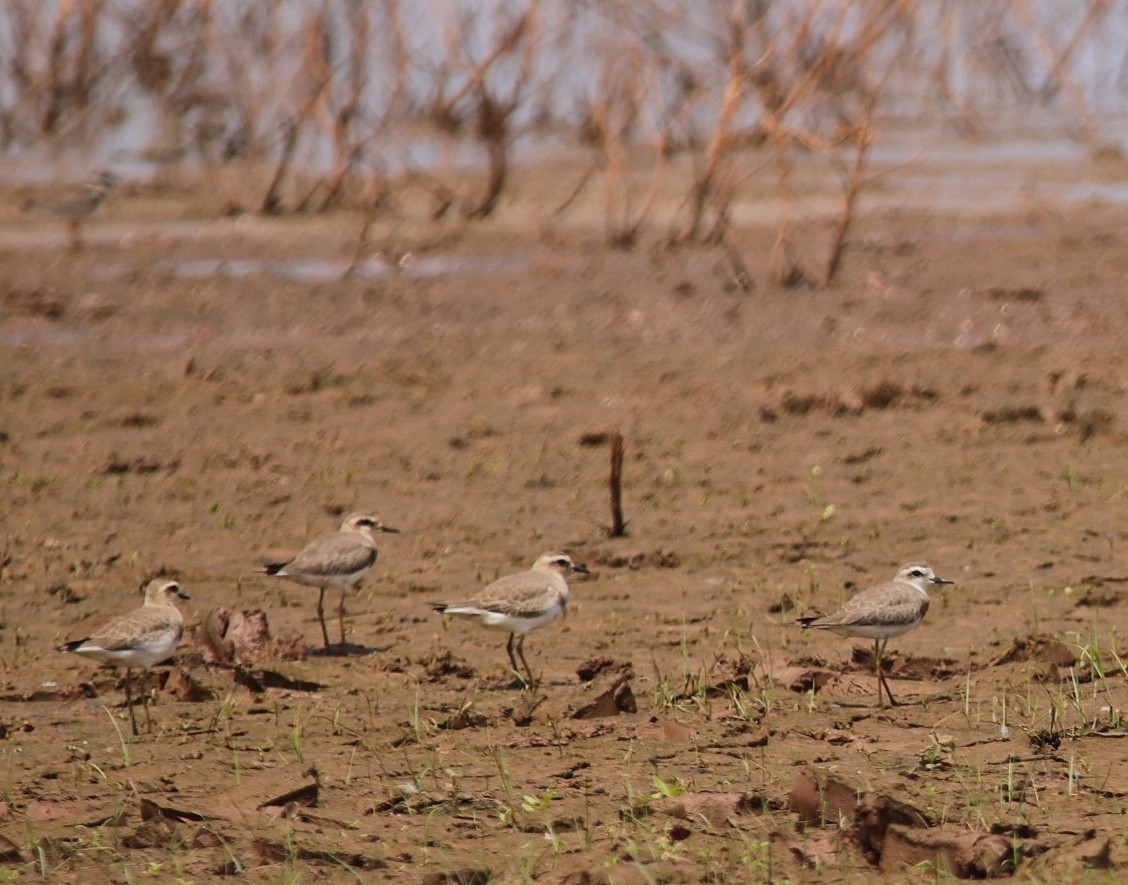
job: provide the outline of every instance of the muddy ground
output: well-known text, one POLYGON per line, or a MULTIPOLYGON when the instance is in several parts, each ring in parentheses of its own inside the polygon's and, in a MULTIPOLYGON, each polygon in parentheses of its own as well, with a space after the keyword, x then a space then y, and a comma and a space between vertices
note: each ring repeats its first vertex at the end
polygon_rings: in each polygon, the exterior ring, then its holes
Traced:
MULTIPOLYGON (((551 201, 527 172, 499 219, 469 227, 379 218, 360 253, 386 255, 398 268, 341 280, 316 261, 344 268, 358 253, 359 216, 266 219, 234 213, 229 195, 170 184, 129 184, 86 227, 87 248, 71 255, 57 221, 19 211, 27 189, 10 189, 0 216, 1 747, 0 870, 64 881, 196 880, 243 872, 253 881, 603 882, 932 879, 939 873, 1117 878, 1124 867, 1128 674, 1117 655, 1128 627, 1127 463, 1128 210, 1081 203, 966 216, 886 209, 866 213, 853 235, 842 281, 826 290, 776 288, 768 278, 771 227, 736 230, 754 291, 718 249, 664 245, 657 230, 630 252, 606 249, 597 211, 542 225, 551 201), (131 740, 119 673, 53 649, 139 601, 141 582, 162 571, 182 580, 190 625, 261 610, 273 638, 224 665, 197 625, 173 662, 150 676, 154 730, 131 740), (530 636, 526 652, 542 683, 530 694, 512 682, 501 634, 432 614, 426 602, 457 599, 557 547, 589 565, 565 621, 530 636), (312 590, 255 576, 254 567, 334 527, 352 510, 373 511, 402 534, 380 536, 380 561, 349 605, 349 647, 322 654, 312 590), (915 560, 958 582, 937 591, 923 626, 889 644, 896 709, 878 709, 867 642, 796 630, 794 617, 828 610, 915 560), (608 432, 624 432, 627 538, 608 539, 608 432)), ((799 255, 811 257, 827 225, 802 228, 799 255)))

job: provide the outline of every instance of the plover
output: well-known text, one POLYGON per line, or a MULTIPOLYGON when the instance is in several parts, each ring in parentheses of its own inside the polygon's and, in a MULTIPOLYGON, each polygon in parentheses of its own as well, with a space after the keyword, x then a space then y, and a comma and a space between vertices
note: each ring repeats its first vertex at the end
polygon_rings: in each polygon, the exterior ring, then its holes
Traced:
POLYGON ((355 513, 344 520, 339 531, 315 539, 290 560, 267 565, 259 571, 270 576, 284 578, 309 586, 318 587, 320 591, 317 608, 326 651, 330 646, 323 610, 324 594, 329 586, 337 587, 342 592, 338 610, 341 645, 345 645, 344 613, 346 592, 356 586, 377 560, 374 531, 397 533, 398 529, 385 525, 375 516, 355 513))
POLYGON ((576 564, 564 553, 549 552, 540 556, 528 571, 499 578, 463 604, 430 603, 441 614, 476 618, 485 626, 509 631, 507 651, 514 672, 520 674, 515 654, 519 656, 527 678, 526 685, 531 687, 535 680, 523 652, 524 638, 531 630, 544 626, 565 615, 570 592, 565 577, 574 573, 589 574, 585 566, 576 564))
MULTIPOLYGON (((174 604, 175 599, 189 599, 176 580, 156 579, 147 584, 143 606, 116 618, 88 637, 59 646, 58 651, 72 652, 101 662, 125 667, 125 693, 133 734, 138 734, 131 693, 131 669, 139 667, 147 672, 156 664, 163 662, 174 654, 181 640, 184 628, 182 615, 174 604)), ((152 726, 146 693, 143 704, 150 731, 152 726)))
POLYGON ((100 208, 119 181, 118 177, 111 170, 101 170, 84 183, 66 192, 33 204, 34 208, 43 210, 67 220, 71 238, 71 248, 76 251, 82 247, 81 226, 84 220, 100 208))
POLYGON ((891 706, 897 706, 883 673, 882 661, 888 639, 905 633, 918 625, 928 610, 930 601, 927 589, 929 584, 953 584, 953 581, 936 576, 930 567, 923 565, 908 565, 901 569, 893 580, 860 591, 841 608, 830 615, 801 618, 797 622, 805 628, 825 629, 842 636, 869 638, 874 640, 875 667, 878 679, 878 702, 881 707, 883 685, 891 706))

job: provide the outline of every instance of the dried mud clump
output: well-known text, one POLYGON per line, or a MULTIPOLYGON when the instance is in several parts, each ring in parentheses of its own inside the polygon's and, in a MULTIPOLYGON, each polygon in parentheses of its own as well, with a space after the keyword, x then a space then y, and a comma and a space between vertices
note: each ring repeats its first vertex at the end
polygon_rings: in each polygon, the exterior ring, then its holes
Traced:
POLYGON ((149 455, 140 455, 133 457, 125 457, 113 452, 107 459, 94 473, 105 476, 129 474, 145 475, 165 471, 169 473, 175 472, 180 467, 180 460, 176 458, 165 461, 149 455))
POLYGON ((771 402, 760 407, 760 419, 770 423, 778 420, 781 415, 802 417, 814 412, 821 412, 837 417, 861 415, 867 411, 876 411, 893 408, 908 407, 924 402, 931 402, 939 399, 939 393, 933 388, 914 385, 908 387, 887 379, 882 379, 872 384, 829 391, 804 391, 784 390, 771 402))
POLYGON ((194 635, 202 651, 205 663, 215 663, 245 667, 260 666, 271 661, 296 661, 306 659, 306 645, 295 633, 275 638, 271 636, 266 613, 260 610, 238 611, 231 615, 226 608, 217 608, 208 613, 195 628, 194 635))
POLYGON ((676 569, 682 565, 682 557, 675 551, 664 547, 649 551, 642 551, 626 554, 616 553, 607 549, 593 550, 589 560, 593 566, 600 566, 615 569, 626 568, 633 571, 637 571, 645 568, 676 569))
POLYGON ((949 828, 938 830, 925 830, 894 824, 889 827, 886 834, 886 844, 879 865, 883 871, 895 871, 926 864, 939 873, 945 873, 966 879, 980 879, 1013 873, 1013 847, 1011 840, 1001 835, 969 833, 949 828))
MULTIPOLYGON (((788 809, 798 815, 800 824, 810 827, 837 828, 844 821, 852 821, 848 836, 869 863, 886 872, 897 872, 926 862, 937 870, 962 878, 985 878, 1008 874, 1013 871, 1015 838, 992 832, 978 833, 947 827, 935 827, 927 815, 912 805, 884 794, 862 794, 846 781, 806 768, 797 775, 788 798, 788 809)), ((818 844, 820 836, 816 833, 792 846, 792 851, 801 858, 825 856, 825 849, 818 844), (810 846, 804 844, 812 839, 817 844, 810 846)))
POLYGON ((717 829, 727 826, 737 828, 741 826, 740 817, 764 811, 768 808, 768 804, 761 795, 745 792, 695 792, 671 796, 665 796, 652 800, 649 804, 649 809, 652 813, 663 814, 679 819, 696 823, 704 822, 707 826, 717 829))
POLYGON ((431 873, 420 879, 421 885, 487 885, 491 881, 492 875, 489 870, 477 868, 464 868, 455 870, 431 873))
POLYGON ((621 672, 630 669, 630 663, 618 661, 609 657, 597 657, 586 660, 577 667, 576 673, 581 682, 590 682, 603 673, 610 671, 617 671, 621 672))
POLYGON ((66 313, 70 302, 70 296, 64 292, 42 288, 24 289, 6 289, 0 295, 0 301, 6 313, 16 316, 39 317, 52 320, 62 319, 66 313))
POLYGON ((1048 635, 1040 634, 1031 636, 1014 638, 1010 648, 991 662, 991 666, 999 666, 1008 664, 1033 662, 1046 665, 1036 677, 1044 681, 1054 682, 1076 665, 1078 658, 1074 649, 1057 638, 1048 635))
POLYGON ((638 707, 631 685, 633 671, 628 666, 604 672, 589 684, 602 691, 592 700, 579 701, 569 716, 574 719, 591 719, 615 716, 625 713, 637 713, 638 707))
POLYGON ((457 656, 449 649, 434 650, 430 655, 420 661, 428 680, 432 682, 439 682, 450 676, 465 679, 470 679, 476 677, 478 671, 465 660, 457 656))

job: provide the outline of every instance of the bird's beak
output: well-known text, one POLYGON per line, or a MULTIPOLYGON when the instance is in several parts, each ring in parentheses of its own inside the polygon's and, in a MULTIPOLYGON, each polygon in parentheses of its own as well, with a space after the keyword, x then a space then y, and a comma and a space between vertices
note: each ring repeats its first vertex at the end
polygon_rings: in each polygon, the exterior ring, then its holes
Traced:
POLYGON ((399 529, 389 526, 381 524, 378 527, 380 531, 387 533, 399 533, 399 529))
POLYGON ((955 581, 939 577, 940 576, 935 576, 931 579, 931 583, 945 585, 953 585, 956 583, 955 581))
POLYGON ((572 567, 572 571, 575 573, 584 574, 586 575, 590 573, 589 569, 584 565, 580 564, 574 564, 572 567))
POLYGON ((178 589, 177 594, 178 598, 186 601, 191 599, 191 597, 181 589, 178 589))

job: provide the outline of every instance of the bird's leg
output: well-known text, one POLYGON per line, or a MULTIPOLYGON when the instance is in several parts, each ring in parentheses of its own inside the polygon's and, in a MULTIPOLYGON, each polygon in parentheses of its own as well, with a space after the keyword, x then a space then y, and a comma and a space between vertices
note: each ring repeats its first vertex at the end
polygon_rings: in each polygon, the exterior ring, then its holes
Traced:
POLYGON ((70 251, 77 252, 82 250, 83 246, 81 231, 81 219, 71 219, 68 225, 70 236, 70 251))
POLYGON ((153 725, 149 706, 150 694, 147 684, 147 680, 148 670, 143 670, 143 707, 147 724, 147 731, 151 734, 153 730, 153 725))
POLYGON ((511 663, 511 667, 514 673, 519 673, 518 665, 514 653, 514 641, 516 634, 511 632, 509 635, 506 648, 509 659, 511 663))
POLYGON ((344 624, 345 610, 345 596, 347 591, 343 589, 341 591, 338 613, 338 617, 340 634, 340 640, 342 648, 345 646, 345 628, 344 624))
POLYGON ((127 666, 125 677, 125 693, 126 701, 129 712, 133 736, 138 736, 139 734, 135 717, 131 693, 131 670, 127 666))
POLYGON ((324 617, 324 612, 323 608, 325 589, 323 585, 319 591, 319 595, 317 611, 321 628, 323 635, 324 645, 327 652, 330 647, 330 643, 324 617))
POLYGON ((527 684, 530 690, 534 687, 535 679, 531 669, 528 664, 523 651, 523 645, 525 637, 523 633, 518 639, 516 649, 524 668, 527 678, 527 684))
POLYGON ((883 684, 891 706, 898 706, 898 702, 893 697, 887 681, 885 678, 882 664, 886 645, 887 639, 875 640, 875 653, 876 663, 879 681, 879 707, 881 704, 881 688, 883 684))

